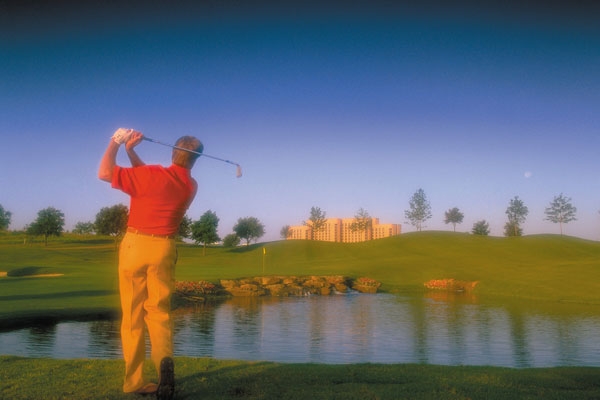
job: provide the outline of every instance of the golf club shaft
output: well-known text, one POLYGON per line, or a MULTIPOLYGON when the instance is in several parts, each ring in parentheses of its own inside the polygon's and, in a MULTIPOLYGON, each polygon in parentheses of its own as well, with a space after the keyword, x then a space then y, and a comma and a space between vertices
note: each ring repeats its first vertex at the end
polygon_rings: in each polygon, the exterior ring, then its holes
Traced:
POLYGON ((198 152, 188 149, 177 146, 172 145, 155 140, 147 137, 143 137, 143 140, 149 141, 155 143, 175 149, 184 151, 199 155, 205 157, 228 163, 233 165, 240 166, 239 164, 232 161, 213 156, 198 152))

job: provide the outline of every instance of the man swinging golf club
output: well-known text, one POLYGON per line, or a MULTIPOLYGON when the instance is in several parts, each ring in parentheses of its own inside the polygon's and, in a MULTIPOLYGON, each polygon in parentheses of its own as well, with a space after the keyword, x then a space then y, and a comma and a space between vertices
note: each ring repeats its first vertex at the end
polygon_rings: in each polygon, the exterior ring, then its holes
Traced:
POLYGON ((178 139, 172 153, 172 165, 168 167, 157 165, 145 165, 133 150, 145 137, 137 130, 120 128, 113 135, 100 163, 98 177, 130 196, 130 209, 127 232, 121 243, 119 253, 119 282, 122 312, 121 336, 125 367, 124 393, 156 394, 157 399, 172 399, 174 395, 174 375, 172 330, 170 314, 170 302, 174 279, 174 269, 177 258, 177 253, 174 239, 183 218, 197 191, 197 183, 191 176, 191 170, 203 149, 202 143, 195 137, 185 136, 178 139), (159 374, 158 384, 146 381, 142 375, 145 356, 145 325, 150 336, 152 360, 159 374), (127 168, 116 165, 117 154, 121 143, 125 145, 132 167, 127 168))

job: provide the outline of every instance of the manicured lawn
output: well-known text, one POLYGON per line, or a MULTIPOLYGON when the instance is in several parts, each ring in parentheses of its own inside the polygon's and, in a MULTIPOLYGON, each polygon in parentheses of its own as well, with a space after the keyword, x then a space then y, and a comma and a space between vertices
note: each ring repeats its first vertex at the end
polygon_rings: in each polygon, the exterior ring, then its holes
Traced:
POLYGON ((397 237, 356 244, 346 244, 303 241, 279 241, 231 250, 210 248, 204 258, 196 247, 180 248, 180 261, 177 273, 178 279, 217 281, 221 278, 231 278, 263 275, 317 275, 340 274, 354 277, 367 276, 383 282, 382 290, 389 292, 422 292, 424 282, 433 279, 451 278, 479 282, 476 292, 479 296, 530 299, 546 301, 600 304, 600 292, 596 289, 600 276, 600 243, 555 235, 544 235, 516 238, 481 237, 447 232, 424 232, 405 234, 397 237), (263 270, 263 246, 266 251, 263 270))
MULTIPOLYGON (((600 399, 599 368, 575 368, 516 369, 489 367, 455 367, 413 364, 391 365, 359 364, 348 365, 288 364, 218 360, 199 358, 176 358, 176 399, 260 399, 265 400, 346 399, 432 399, 509 399, 600 399)), ((122 394, 121 390, 123 362, 118 360, 61 360, 0 357, 0 399, 128 399, 145 397, 122 394)), ((153 374, 152 367, 147 363, 147 374, 153 374)))
MULTIPOLYGON (((234 249, 208 248, 206 257, 199 246, 180 245, 177 280, 208 280, 216 283, 219 279, 274 275, 344 275, 356 278, 366 276, 383 282, 383 291, 395 293, 422 293, 427 280, 449 278, 479 282, 474 294, 482 299, 491 299, 518 307, 519 303, 535 301, 549 308, 571 304, 595 307, 600 304, 600 243, 569 237, 546 235, 512 238, 479 237, 445 232, 421 232, 366 243, 346 244, 299 241, 272 242, 234 249)), ((177 358, 178 399, 402 399, 600 399, 600 368, 550 368, 530 369, 421 365, 342 365, 288 364, 183 358, 177 358)), ((40 242, 24 243, 22 237, 4 234, 0 236, 0 270, 9 276, 0 277, 0 326, 7 327, 42 319, 53 320, 118 315, 117 273, 115 243, 109 238, 67 236, 51 240, 47 247, 40 242)), ((0 356, 0 399, 121 399, 132 398, 121 393, 122 360, 68 360, 34 359, 0 356)))
MULTIPOLYGON (((381 281, 383 291, 401 293, 418 293, 424 290, 423 285, 427 280, 449 278, 479 282, 474 293, 482 298, 537 300, 551 302, 590 304, 600 305, 600 243, 555 235, 542 235, 511 238, 484 237, 446 232, 420 232, 363 243, 347 244, 304 241, 278 241, 233 249, 209 248, 205 257, 201 247, 182 244, 179 249, 179 259, 176 275, 178 280, 207 280, 215 283, 222 279, 271 275, 346 275, 355 278, 365 276, 381 281)), ((0 236, 0 271, 14 276, 0 278, 0 321, 9 324, 32 318, 71 318, 118 313, 117 272, 117 257, 115 243, 109 238, 68 236, 51 240, 47 247, 40 242, 24 244, 22 238, 5 234, 0 236), (31 274, 63 274, 55 277, 32 277, 31 274)))
POLYGON ((0 271, 7 272, 9 276, 0 278, 0 324, 4 326, 31 319, 44 320, 112 314, 117 312, 119 303, 117 290, 116 255, 114 240, 103 238, 96 238, 75 240, 71 237, 51 240, 47 247, 40 242, 24 244, 22 239, 15 243, 10 236, 0 236, 0 271), (59 275, 38 277, 34 275, 55 275, 59 275))

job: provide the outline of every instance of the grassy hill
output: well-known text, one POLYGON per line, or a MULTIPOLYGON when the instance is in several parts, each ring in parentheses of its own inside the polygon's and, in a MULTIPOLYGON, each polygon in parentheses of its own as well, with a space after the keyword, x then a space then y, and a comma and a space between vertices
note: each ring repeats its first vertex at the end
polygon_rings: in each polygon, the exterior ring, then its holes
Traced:
POLYGON ((392 292, 413 292, 423 290, 423 283, 431 279, 451 278, 470 281, 480 281, 476 291, 481 295, 505 296, 557 301, 600 303, 600 294, 597 290, 597 283, 600 278, 600 243, 576 238, 554 235, 541 235, 510 238, 484 237, 447 232, 430 232, 405 234, 395 237, 360 243, 350 244, 304 241, 284 241, 255 245, 234 250, 208 249, 205 257, 200 256, 197 248, 181 248, 177 275, 179 280, 204 279, 213 281, 218 279, 260 275, 264 273, 268 275, 285 275, 302 274, 307 275, 342 274, 355 277, 367 276, 383 282, 382 290, 392 292), (263 246, 267 252, 263 257, 263 246))
MULTIPOLYGON (((234 249, 208 248, 204 257, 201 246, 180 245, 176 276, 178 280, 206 280, 216 282, 222 278, 234 278, 264 275, 346 275, 352 277, 367 276, 382 282, 384 292, 418 293, 424 290, 423 283, 432 279, 451 278, 479 282, 475 292, 481 297, 500 297, 594 304, 600 304, 600 242, 555 235, 540 235, 510 238, 484 237, 448 232, 427 231, 362 243, 348 244, 305 241, 281 241, 257 244, 234 249)), ((116 251, 114 242, 109 238, 67 236, 51 240, 47 247, 38 242, 24 244, 22 237, 6 234, 0 236, 0 272, 6 272, 9 276, 0 278, 0 321, 37 317, 56 318, 73 315, 110 313, 118 309, 116 251), (40 274, 63 274, 50 277, 32 277, 40 274)))

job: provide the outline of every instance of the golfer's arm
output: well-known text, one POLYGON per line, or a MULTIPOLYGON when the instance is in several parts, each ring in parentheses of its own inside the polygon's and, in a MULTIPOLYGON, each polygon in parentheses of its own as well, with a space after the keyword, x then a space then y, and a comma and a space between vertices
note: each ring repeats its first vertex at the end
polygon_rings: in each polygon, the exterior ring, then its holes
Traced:
POLYGON ((132 166, 135 167, 141 166, 145 165, 145 164, 134 150, 132 147, 131 149, 127 149, 127 153, 132 166))
POLYGON ((101 160, 98 172, 98 177, 102 180, 107 182, 111 182, 114 168, 116 165, 116 158, 120 145, 111 139, 109 144, 101 160))

